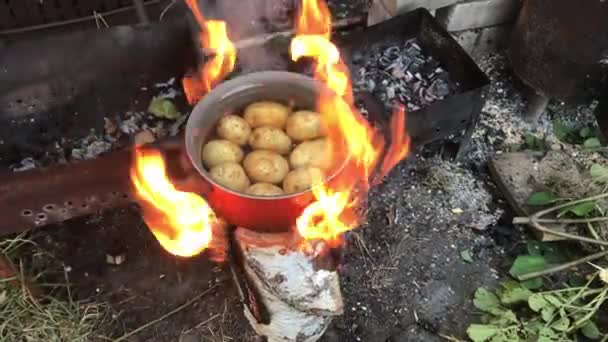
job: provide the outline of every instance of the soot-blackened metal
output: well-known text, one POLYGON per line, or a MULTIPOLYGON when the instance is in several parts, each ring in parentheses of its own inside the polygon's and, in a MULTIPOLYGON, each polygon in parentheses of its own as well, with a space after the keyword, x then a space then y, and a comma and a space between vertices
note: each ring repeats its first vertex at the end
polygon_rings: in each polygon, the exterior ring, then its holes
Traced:
MULTIPOLYGON (((19 172, 6 172, 0 176, 0 207, 2 211, 0 218, 0 236, 50 224, 60 222, 94 213, 100 210, 121 207, 133 202, 135 197, 130 179, 130 168, 132 164, 132 150, 123 150, 109 153, 95 159, 44 168, 31 169, 19 172)), ((160 150, 167 159, 168 173, 178 188, 186 184, 180 181, 196 176, 195 171, 182 168, 183 163, 179 159, 185 156, 180 137, 175 137, 153 144, 153 147, 160 150)))

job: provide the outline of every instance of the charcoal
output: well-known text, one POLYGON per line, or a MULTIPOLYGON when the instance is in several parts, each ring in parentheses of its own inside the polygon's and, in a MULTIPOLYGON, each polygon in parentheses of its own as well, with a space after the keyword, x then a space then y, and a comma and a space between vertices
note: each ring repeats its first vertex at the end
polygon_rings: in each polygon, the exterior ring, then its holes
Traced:
POLYGON ((401 43, 377 43, 365 51, 355 51, 352 56, 351 62, 355 68, 354 77, 354 89, 358 91, 368 91, 376 96, 389 107, 397 102, 405 105, 408 110, 413 111, 427 106, 435 101, 444 99, 455 92, 456 85, 451 82, 450 76, 432 56, 425 55, 423 50, 414 38, 401 43))

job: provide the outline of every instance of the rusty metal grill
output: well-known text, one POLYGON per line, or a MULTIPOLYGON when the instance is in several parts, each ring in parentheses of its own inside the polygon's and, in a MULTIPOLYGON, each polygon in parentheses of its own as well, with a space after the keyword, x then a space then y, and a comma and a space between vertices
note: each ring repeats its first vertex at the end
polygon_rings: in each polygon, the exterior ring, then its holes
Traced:
POLYGON ((94 13, 107 12, 130 6, 132 5, 132 0, 0 0, 0 30, 6 30, 46 24, 76 19, 93 15, 94 13))

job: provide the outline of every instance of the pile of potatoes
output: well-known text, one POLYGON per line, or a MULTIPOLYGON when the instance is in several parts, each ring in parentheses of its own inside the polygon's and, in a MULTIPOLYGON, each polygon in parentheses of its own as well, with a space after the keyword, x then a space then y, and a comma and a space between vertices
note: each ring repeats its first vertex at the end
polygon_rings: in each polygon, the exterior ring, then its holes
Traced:
POLYGON ((217 126, 217 138, 206 142, 202 149, 202 159, 212 179, 219 184, 232 190, 258 196, 275 196, 299 192, 309 189, 315 180, 323 179, 324 171, 329 168, 330 162, 326 156, 326 140, 323 135, 320 114, 312 111, 301 110, 293 112, 290 108, 280 103, 265 101, 251 103, 245 108, 243 116, 229 115, 222 117, 217 126))

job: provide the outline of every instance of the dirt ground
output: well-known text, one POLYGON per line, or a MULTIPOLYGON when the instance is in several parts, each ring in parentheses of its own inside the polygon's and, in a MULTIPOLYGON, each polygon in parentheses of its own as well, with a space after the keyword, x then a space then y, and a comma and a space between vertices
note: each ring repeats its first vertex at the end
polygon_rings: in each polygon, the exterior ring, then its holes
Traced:
MULTIPOLYGON (((517 84, 513 79, 503 54, 484 57, 480 62, 493 81, 476 135, 467 158, 459 163, 443 160, 436 145, 414 153, 391 173, 385 182, 371 193, 367 223, 348 235, 341 273, 342 289, 345 301, 345 313, 333 322, 321 341, 397 342, 402 341, 442 341, 444 336, 464 337, 464 330, 477 316, 470 299, 476 288, 495 284, 499 278, 505 276, 512 256, 517 253, 526 234, 510 224, 510 211, 497 193, 486 170, 485 158, 513 142, 520 141, 524 132, 548 130, 545 122, 536 127, 518 126, 522 105, 517 84), (461 258, 462 251, 471 251, 473 262, 469 263, 461 258)), ((185 341, 258 341, 243 316, 240 300, 227 265, 212 263, 206 255, 185 259, 171 256, 161 248, 143 222, 136 207, 110 211, 49 227, 36 234, 39 247, 50 252, 55 258, 38 262, 66 268, 75 297, 109 303, 110 314, 101 331, 109 336, 118 337, 166 314, 199 295, 200 299, 171 316, 148 327, 128 340, 164 342, 185 341), (125 262, 119 265, 111 265, 106 262, 107 255, 125 255, 125 262)), ((589 107, 565 107, 560 104, 551 104, 550 116, 575 113, 583 118, 589 118, 589 107)))

